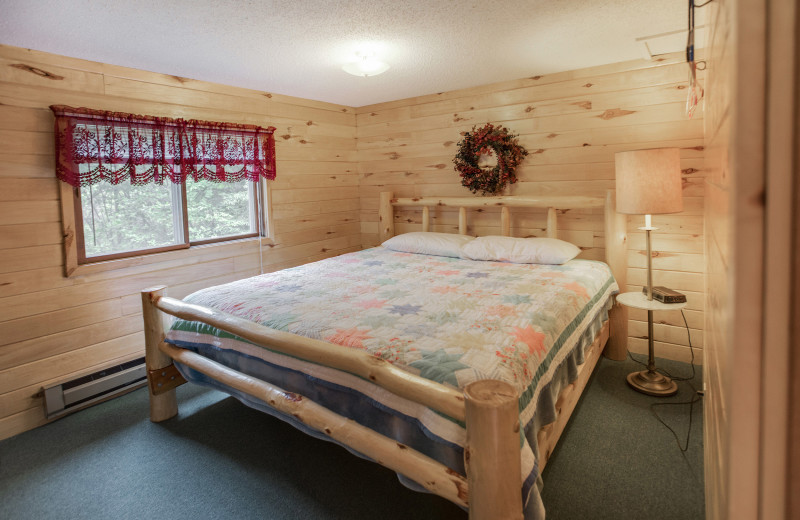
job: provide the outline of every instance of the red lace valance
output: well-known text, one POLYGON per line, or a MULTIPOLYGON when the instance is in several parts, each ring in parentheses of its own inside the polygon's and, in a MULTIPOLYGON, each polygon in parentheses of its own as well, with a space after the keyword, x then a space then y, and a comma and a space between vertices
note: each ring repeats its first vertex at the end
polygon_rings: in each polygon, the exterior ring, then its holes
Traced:
POLYGON ((55 115, 56 171, 58 178, 74 187, 91 185, 103 180, 115 184, 128 180, 135 185, 164 182, 183 183, 190 175, 194 181, 203 179, 218 182, 236 182, 244 179, 255 181, 262 177, 273 180, 276 174, 275 159, 274 127, 264 128, 252 125, 166 118, 55 105, 50 107, 55 115))

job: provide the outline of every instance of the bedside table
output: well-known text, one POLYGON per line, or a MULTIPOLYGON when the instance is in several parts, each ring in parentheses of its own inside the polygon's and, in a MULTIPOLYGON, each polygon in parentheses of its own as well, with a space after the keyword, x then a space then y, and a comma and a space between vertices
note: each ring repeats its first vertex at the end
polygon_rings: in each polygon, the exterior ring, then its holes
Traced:
POLYGON ((671 396, 677 392, 677 384, 669 378, 655 371, 654 354, 653 321, 653 311, 679 310, 685 307, 687 303, 663 303, 656 300, 648 300, 645 294, 641 292, 628 292, 617 295, 616 301, 625 306, 647 310, 648 316, 648 361, 647 370, 632 373, 627 376, 627 381, 632 388, 644 394, 655 396, 671 396))

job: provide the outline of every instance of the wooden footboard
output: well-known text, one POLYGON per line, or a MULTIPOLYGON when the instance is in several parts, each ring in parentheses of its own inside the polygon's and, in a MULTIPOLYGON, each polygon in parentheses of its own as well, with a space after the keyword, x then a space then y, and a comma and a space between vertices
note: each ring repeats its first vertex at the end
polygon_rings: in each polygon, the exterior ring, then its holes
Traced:
POLYGON ((521 463, 519 455, 519 432, 518 397, 512 385, 501 381, 489 380, 477 381, 466 386, 464 393, 398 369, 389 363, 364 352, 268 328, 219 311, 190 304, 164 296, 164 286, 142 291, 146 336, 146 360, 150 385, 151 420, 157 423, 178 414, 174 387, 165 389, 154 384, 159 375, 166 373, 173 359, 255 398, 310 427, 410 478, 433 493, 469 509, 471 518, 478 520, 503 519, 522 519, 521 484, 521 463), (238 372, 187 350, 174 347, 165 342, 164 316, 161 312, 184 319, 202 322, 261 345, 315 363, 345 371, 363 377, 401 397, 421 404, 451 417, 465 421, 467 432, 465 451, 466 476, 462 476, 440 463, 398 442, 324 408, 303 396, 289 392, 253 377, 238 372))

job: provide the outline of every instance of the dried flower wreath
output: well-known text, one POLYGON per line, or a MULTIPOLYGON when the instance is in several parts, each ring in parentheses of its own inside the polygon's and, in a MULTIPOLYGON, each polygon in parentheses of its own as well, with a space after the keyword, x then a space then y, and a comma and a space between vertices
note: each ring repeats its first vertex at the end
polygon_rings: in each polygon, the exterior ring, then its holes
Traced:
POLYGON ((526 149, 519 144, 515 135, 501 125, 495 126, 490 122, 480 128, 473 127, 472 131, 463 133, 464 137, 458 144, 458 151, 453 160, 455 167, 462 179, 462 184, 474 193, 480 192, 484 195, 494 195, 502 192, 506 185, 516 183, 515 169, 528 153, 526 149), (487 169, 479 167, 479 160, 482 155, 496 155, 497 163, 493 168, 487 169))

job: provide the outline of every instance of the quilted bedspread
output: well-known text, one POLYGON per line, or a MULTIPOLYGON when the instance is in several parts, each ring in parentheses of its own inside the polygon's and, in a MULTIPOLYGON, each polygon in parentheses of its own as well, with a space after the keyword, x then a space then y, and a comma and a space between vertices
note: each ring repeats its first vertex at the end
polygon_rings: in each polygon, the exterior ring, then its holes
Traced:
MULTIPOLYGON (((397 252, 378 247, 202 290, 184 299, 188 302, 211 307, 273 328, 365 351, 430 380, 460 388, 482 377, 512 382, 520 393, 520 419, 525 439, 521 444, 522 496, 526 498, 526 519, 542 519, 543 510, 537 486, 538 473, 536 429, 554 419, 556 390, 576 376, 576 366, 583 362, 583 349, 590 344, 607 316, 610 295, 619 290, 606 263, 576 259, 558 266, 477 261, 397 252)), ((463 474, 463 448, 467 436, 462 423, 395 395, 359 377, 272 351, 204 324, 176 320, 167 336, 167 342, 195 351, 229 367, 304 396, 333 411, 411 447, 463 474)), ((279 417, 307 433, 331 440, 254 398, 223 385, 177 363, 186 379, 228 392, 249 405, 279 417)), ((415 489, 424 489, 400 475, 401 482, 415 489)))
MULTIPOLYGON (((535 389, 562 345, 577 331, 586 314, 618 289, 606 263, 576 259, 560 266, 477 261, 395 252, 379 247, 199 291, 185 301, 211 307, 273 328, 366 351, 425 378, 460 388, 477 379, 491 378, 505 380, 517 386, 522 411, 536 394, 535 389)), ((196 323, 178 322, 172 329, 189 332, 208 332, 208 327, 196 323)))

